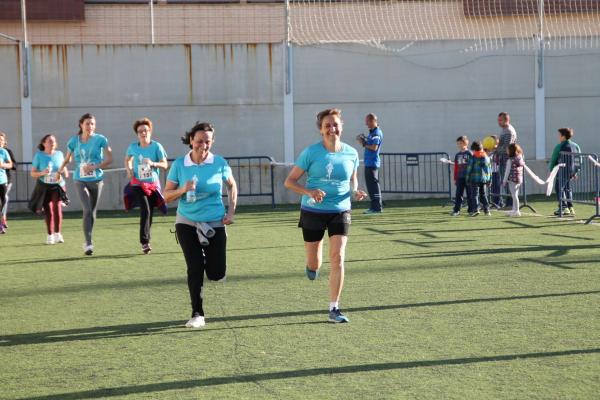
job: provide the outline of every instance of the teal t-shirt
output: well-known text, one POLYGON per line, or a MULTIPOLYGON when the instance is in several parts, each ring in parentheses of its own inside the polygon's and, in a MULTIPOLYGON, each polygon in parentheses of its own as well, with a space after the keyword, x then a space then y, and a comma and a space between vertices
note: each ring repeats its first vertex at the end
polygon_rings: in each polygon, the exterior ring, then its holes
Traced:
POLYGON ((51 172, 49 175, 39 177, 38 180, 43 183, 50 184, 64 184, 64 179, 63 181, 62 176, 58 182, 56 179, 56 173, 64 161, 64 154, 60 151, 56 150, 52 155, 50 155, 43 151, 37 151, 34 156, 32 162, 32 166, 36 168, 38 171, 42 171, 50 166, 51 172))
POLYGON ((126 157, 133 157, 133 171, 135 178, 142 182, 155 183, 159 181, 159 169, 155 167, 151 168, 143 164, 142 162, 144 158, 148 158, 153 162, 159 162, 168 157, 162 145, 156 141, 152 141, 147 147, 143 147, 137 142, 131 143, 128 147, 126 153, 126 157))
POLYGON ((100 134, 96 133, 89 137, 88 141, 84 144, 80 139, 80 135, 77 135, 69 139, 67 146, 68 151, 73 154, 76 164, 75 172, 73 179, 81 181, 98 181, 103 179, 103 170, 99 168, 87 175, 84 176, 82 166, 88 164, 100 164, 104 159, 104 149, 108 147, 108 141, 106 137, 100 134))
POLYGON ((323 143, 319 142, 312 145, 303 150, 294 164, 306 172, 307 178, 305 188, 310 189, 320 189, 326 193, 322 202, 318 203, 311 202, 311 198, 306 195, 302 195, 301 208, 312 212, 341 212, 351 209, 351 195, 350 182, 352 174, 356 171, 359 165, 358 153, 354 148, 344 143, 339 152, 330 152, 324 147, 323 143))
POLYGON ((190 220, 196 222, 205 222, 221 220, 225 214, 225 207, 222 200, 222 192, 223 182, 227 180, 232 176, 232 172, 227 162, 223 157, 210 153, 206 160, 201 164, 194 164, 188 153, 187 155, 176 159, 172 164, 168 173, 167 180, 175 183, 180 187, 184 185, 188 181, 193 180, 195 175, 197 179, 195 194, 196 194, 196 201, 192 202, 187 202, 186 195, 180 196, 177 213, 190 220))
MULTIPOLYGON (((5 149, 0 147, 0 162, 2 163, 6 163, 10 161, 11 161, 11 159, 9 153, 5 149)), ((8 180, 5 168, 0 168, 0 184, 5 184, 9 181, 8 180)))

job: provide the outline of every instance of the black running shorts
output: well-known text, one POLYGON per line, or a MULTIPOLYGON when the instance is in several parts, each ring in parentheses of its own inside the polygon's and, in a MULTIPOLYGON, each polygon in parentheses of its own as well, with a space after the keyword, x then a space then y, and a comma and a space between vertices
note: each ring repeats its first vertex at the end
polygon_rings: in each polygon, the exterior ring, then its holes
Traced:
POLYGON ((301 212, 298 227, 302 228, 303 236, 305 242, 317 242, 323 239, 325 230, 328 230, 328 236, 339 235, 347 236, 351 222, 351 215, 350 210, 337 213, 320 213, 303 210, 301 212))

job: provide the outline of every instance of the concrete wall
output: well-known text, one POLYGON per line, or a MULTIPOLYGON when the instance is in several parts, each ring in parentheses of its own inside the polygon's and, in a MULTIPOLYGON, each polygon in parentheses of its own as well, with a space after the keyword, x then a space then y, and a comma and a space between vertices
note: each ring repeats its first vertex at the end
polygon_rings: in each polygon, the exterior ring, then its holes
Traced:
MULTIPOLYGON (((455 140, 458 135, 466 135, 473 140, 482 138, 488 134, 498 134, 497 115, 500 111, 508 111, 518 134, 518 139, 527 156, 535 156, 534 56, 508 48, 504 54, 472 53, 461 53, 451 50, 468 47, 455 42, 417 43, 401 54, 389 54, 356 45, 343 45, 296 48, 295 53, 296 90, 295 97, 296 148, 302 148, 313 140, 315 112, 332 104, 344 110, 346 140, 351 142, 357 133, 365 130, 363 121, 365 113, 374 112, 379 116, 385 139, 384 152, 445 151, 452 153, 456 152, 455 140)), ((576 134, 575 139, 585 151, 600 152, 599 128, 600 113, 593 111, 600 109, 600 50, 596 49, 583 52, 549 52, 546 58, 546 155, 550 155, 557 140, 556 130, 563 126, 574 127, 576 134)))
MULTIPOLYGON (((197 45, 34 45, 32 60, 32 90, 34 143, 46 132, 56 132, 61 148, 77 130, 77 120, 84 113, 91 112, 97 116, 98 131, 108 136, 115 155, 115 166, 120 168, 127 145, 135 139, 131 126, 136 117, 148 116, 155 122, 155 138, 164 145, 170 157, 178 156, 187 150, 178 139, 197 120, 209 120, 217 126, 215 152, 225 156, 266 155, 283 160, 283 120, 282 97, 283 87, 282 46, 278 44, 260 44, 218 45, 197 45)), ((534 99, 534 57, 508 42, 503 54, 459 51, 473 43, 439 41, 416 43, 400 53, 386 52, 360 45, 339 45, 296 47, 294 51, 295 113, 295 155, 307 145, 319 140, 314 118, 318 111, 333 106, 342 108, 344 115, 344 140, 353 145, 356 134, 365 132, 364 115, 369 112, 378 113, 385 135, 384 152, 455 151, 454 139, 464 133, 474 140, 498 131, 496 117, 499 111, 509 111, 527 157, 535 154, 534 99)), ((549 157, 556 140, 556 128, 570 125, 576 132, 575 139, 586 152, 600 152, 597 128, 600 124, 600 78, 600 49, 549 51, 546 60, 546 153, 549 157)), ((18 52, 15 46, 0 46, 0 130, 8 132, 10 145, 16 154, 21 154, 19 100, 18 52)), ((121 178, 107 184, 100 208, 119 207, 121 178)), ((295 197, 278 188, 278 201, 295 201, 295 197)), ((280 168, 275 185, 281 186, 286 168, 280 168)), ((401 48, 403 42, 389 45, 401 48)))

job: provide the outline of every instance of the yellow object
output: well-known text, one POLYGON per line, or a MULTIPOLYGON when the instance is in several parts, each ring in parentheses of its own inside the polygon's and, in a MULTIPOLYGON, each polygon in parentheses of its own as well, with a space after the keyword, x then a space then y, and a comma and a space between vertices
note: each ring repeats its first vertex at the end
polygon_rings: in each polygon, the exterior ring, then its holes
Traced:
POLYGON ((487 136, 483 139, 482 144, 483 148, 487 151, 491 151, 495 149, 497 144, 496 139, 491 136, 487 136))

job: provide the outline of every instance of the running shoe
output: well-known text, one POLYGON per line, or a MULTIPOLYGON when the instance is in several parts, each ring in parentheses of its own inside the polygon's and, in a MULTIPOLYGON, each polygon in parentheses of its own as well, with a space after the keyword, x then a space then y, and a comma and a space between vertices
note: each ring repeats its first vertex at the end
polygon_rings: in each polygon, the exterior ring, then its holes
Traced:
POLYGON ((142 252, 145 254, 149 254, 152 250, 152 249, 149 243, 142 245, 142 252))
POLYGON ((335 308, 329 311, 329 322, 336 323, 348 323, 349 319, 345 316, 344 316, 339 308, 335 308))
POLYGON ((453 212, 452 211, 451 216, 455 217, 460 215, 460 211, 455 211, 457 212, 453 212))
POLYGON ((309 280, 314 280, 318 277, 319 273, 319 270, 314 271, 309 269, 310 268, 306 267, 306 274, 309 280))
POLYGON ((62 235, 63 234, 56 232, 58 233, 54 233, 54 239, 55 243, 64 243, 64 239, 62 235))
POLYGON ((85 244, 83 245, 84 253, 85 255, 90 256, 94 253, 93 252, 94 249, 92 244, 85 244))
POLYGON ((46 243, 48 245, 54 245, 55 243, 55 239, 54 234, 50 234, 46 236, 48 237, 47 238, 46 243))
MULTIPOLYGON (((569 208, 563 208, 562 211, 562 215, 570 215, 570 211, 569 208)), ((559 216, 560 214, 560 208, 554 212, 554 215, 559 216)))
POLYGON ((185 327, 190 328, 200 328, 206 325, 204 316, 202 316, 198 313, 194 313, 194 314, 190 320, 186 322, 185 327))
POLYGON ((470 217, 474 217, 479 215, 479 211, 473 211, 475 212, 470 212, 469 215, 470 217))
POLYGON ((364 211, 363 214, 381 214, 382 212, 382 210, 378 210, 368 209, 364 211))
POLYGON ((568 209, 571 216, 572 215, 574 216, 575 215, 575 211, 573 207, 569 207, 568 209))

